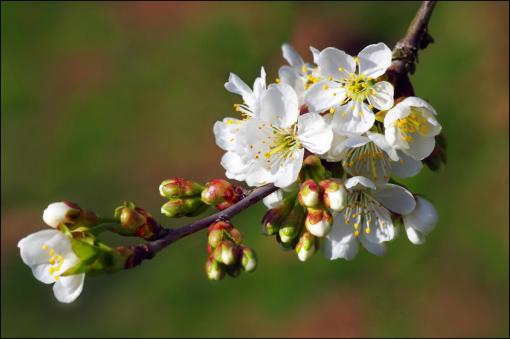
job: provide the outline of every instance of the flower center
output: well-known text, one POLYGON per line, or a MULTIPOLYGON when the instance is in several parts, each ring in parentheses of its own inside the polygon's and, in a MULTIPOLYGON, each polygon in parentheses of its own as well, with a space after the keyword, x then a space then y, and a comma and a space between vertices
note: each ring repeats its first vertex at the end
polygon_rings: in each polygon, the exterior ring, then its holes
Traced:
MULTIPOLYGON (((363 230, 363 225, 366 234, 370 234, 371 230, 370 225, 378 221, 377 215, 374 208, 381 205, 375 199, 364 191, 360 190, 356 190, 348 193, 346 207, 343 213, 345 224, 349 224, 352 220, 354 230, 354 234, 357 238, 363 230)), ((384 227, 384 222, 379 221, 380 225, 384 227)))
MULTIPOLYGON (((48 260, 51 266, 49 268, 49 272, 52 276, 62 268, 64 261, 64 259, 60 254, 56 253, 55 249, 53 248, 49 248, 49 246, 45 244, 42 247, 43 250, 48 251, 49 258, 48 260)), ((55 279, 55 280, 59 280, 61 276, 57 275, 56 274, 55 279)))
POLYGON ((234 104, 234 110, 240 114, 242 119, 242 120, 246 120, 253 116, 253 113, 249 106, 245 103, 241 104, 234 104))
POLYGON ((366 99, 368 95, 372 92, 372 82, 370 78, 363 74, 359 74, 351 73, 347 79, 343 80, 346 91, 346 96, 351 99, 357 101, 362 101, 366 99))
POLYGON ((264 155, 267 159, 273 156, 280 158, 286 159, 292 156, 296 150, 302 147, 298 139, 297 134, 297 123, 293 127, 286 129, 279 128, 274 126, 270 127, 273 129, 272 136, 270 136, 271 142, 269 149, 264 155))
POLYGON ((411 108, 411 113, 403 119, 399 119, 395 121, 395 125, 400 131, 404 140, 408 142, 412 141, 415 138, 411 135, 417 133, 421 135, 426 135, 429 130, 429 126, 427 120, 424 118, 422 113, 418 110, 414 108, 411 108))
POLYGON ((391 160, 385 152, 380 149, 377 145, 372 142, 370 142, 360 147, 352 148, 348 150, 342 164, 346 171, 355 176, 361 175, 366 177, 370 177, 374 180, 380 179, 380 173, 385 180, 389 179, 389 174, 391 171, 391 160))

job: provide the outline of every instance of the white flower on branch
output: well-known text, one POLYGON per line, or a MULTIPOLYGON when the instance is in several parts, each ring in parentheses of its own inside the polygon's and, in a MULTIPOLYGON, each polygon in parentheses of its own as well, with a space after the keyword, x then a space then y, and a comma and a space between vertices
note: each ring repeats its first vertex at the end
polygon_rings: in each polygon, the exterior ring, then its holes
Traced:
POLYGON ((416 197, 416 208, 409 214, 403 216, 403 223, 409 240, 414 244, 421 244, 425 242, 425 236, 431 232, 435 227, 438 221, 438 215, 436 210, 432 203, 425 199, 420 197, 416 197))

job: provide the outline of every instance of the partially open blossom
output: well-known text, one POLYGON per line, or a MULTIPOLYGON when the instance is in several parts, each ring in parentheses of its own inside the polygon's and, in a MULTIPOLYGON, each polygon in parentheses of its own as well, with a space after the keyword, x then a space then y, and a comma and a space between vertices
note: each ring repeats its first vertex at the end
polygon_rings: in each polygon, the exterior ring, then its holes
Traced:
POLYGON ((417 97, 408 97, 400 102, 387 112, 384 119, 385 135, 388 144, 406 154, 410 157, 416 160, 422 160, 433 152, 435 144, 435 136, 441 132, 441 126, 436 119, 437 114, 434 108, 424 100, 417 97))
MULTIPOLYGON (((250 186, 261 186, 268 183, 273 183, 278 187, 285 187, 291 185, 297 178, 302 165, 305 148, 313 153, 321 154, 326 152, 330 146, 332 138, 332 130, 318 113, 299 114, 298 99, 296 93, 289 85, 281 83, 270 85, 260 98, 260 111, 251 118, 245 121, 242 128, 237 129, 235 138, 231 138, 233 146, 225 149, 229 151, 224 155, 221 162, 226 171, 227 177, 244 181, 250 186)), ((215 130, 217 142, 221 146, 220 140, 224 140, 225 136, 219 131, 215 130)))
POLYGON ((377 78, 383 75, 391 64, 392 56, 391 50, 383 43, 368 45, 354 58, 342 51, 332 47, 325 48, 317 55, 316 60, 319 75, 324 79, 313 85, 308 91, 305 97, 305 101, 311 110, 320 112, 327 111, 334 113, 333 124, 342 131, 354 133, 362 133, 368 131, 375 122, 375 116, 372 109, 387 110, 393 106, 393 100, 394 88, 388 81, 377 81, 377 78))
POLYGON ((320 182, 319 185, 323 191, 323 200, 324 206, 335 212, 340 212, 345 207, 347 198, 347 193, 341 181, 337 180, 326 179, 320 182))
POLYGON ((342 212, 335 217, 333 226, 324 243, 324 252, 326 257, 331 260, 341 258, 348 260, 354 258, 358 251, 358 242, 361 242, 368 251, 376 255, 381 255, 385 253, 386 248, 384 243, 393 239, 396 234, 390 211, 403 215, 409 214, 415 208, 416 203, 412 194, 401 186, 387 183, 375 184, 368 178, 357 176, 348 179, 345 183, 348 192, 346 206, 342 212))
POLYGON ((83 288, 85 273, 75 274, 77 275, 62 276, 62 274, 72 267, 79 263, 79 258, 73 251, 70 238, 57 230, 43 230, 32 234, 20 240, 18 244, 23 262, 30 267, 35 278, 40 281, 46 284, 50 284, 54 283, 53 290, 55 296, 57 300, 63 303, 72 303, 81 293, 83 288))
POLYGON ((425 199, 418 196, 419 197, 415 197, 416 201, 416 207, 411 213, 402 216, 405 229, 409 240, 414 244, 421 244, 425 242, 425 236, 434 229, 438 221, 438 215, 436 210, 432 203, 425 199))
POLYGON ((82 210, 77 204, 67 201, 63 201, 61 202, 56 202, 51 204, 44 210, 43 215, 43 221, 49 226, 56 228, 61 224, 71 224, 75 222, 81 214, 82 210))
POLYGON ((333 220, 331 213, 327 209, 319 208, 308 208, 305 220, 305 225, 308 231, 313 235, 319 237, 324 237, 330 232, 333 220))

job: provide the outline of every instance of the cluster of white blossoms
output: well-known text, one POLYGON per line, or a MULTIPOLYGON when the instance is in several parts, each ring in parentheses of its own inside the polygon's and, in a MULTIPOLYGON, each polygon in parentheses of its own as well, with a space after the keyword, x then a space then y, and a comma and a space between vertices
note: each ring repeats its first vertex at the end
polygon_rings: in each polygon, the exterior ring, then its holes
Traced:
POLYGON ((279 242, 292 244, 301 259, 307 259, 300 244, 305 240, 313 250, 320 245, 329 259, 352 259, 357 253, 360 242, 370 253, 381 255, 386 251, 385 243, 396 237, 396 222, 402 223, 411 242, 419 245, 437 222, 437 212, 430 202, 411 193, 403 187, 394 183, 392 178, 406 178, 416 175, 422 168, 422 161, 431 154, 435 146, 435 138, 441 131, 434 108, 424 100, 417 97, 394 98, 394 86, 385 79, 385 74, 392 61, 392 51, 383 42, 365 47, 355 58, 336 48, 328 47, 321 51, 311 47, 314 64, 306 63, 289 44, 282 45, 283 57, 290 63, 281 67, 275 83, 267 85, 265 72, 263 68, 252 89, 236 75, 231 74, 224 88, 242 97, 243 103, 234 105, 235 110, 240 113, 240 118, 227 118, 214 124, 214 132, 218 146, 226 151, 221 161, 228 178, 246 182, 250 186, 260 186, 271 183, 281 189, 265 199, 266 205, 274 210, 264 218, 268 234, 277 234, 279 242), (318 156, 330 171, 325 177, 313 176, 313 170, 304 171, 303 163, 307 156, 318 156), (333 209, 326 203, 327 189, 331 184, 323 179, 331 179, 342 192, 340 202, 333 209), (293 211, 298 204, 305 210, 301 219, 293 211), (306 227, 289 227, 289 218, 296 222, 302 222, 306 227), (317 232, 317 226, 312 227, 318 219, 323 230, 317 232), (300 199, 289 199, 284 196, 296 196, 299 190, 300 199), (342 173, 334 178, 331 172, 342 173), (304 194, 313 198, 303 199, 304 194))

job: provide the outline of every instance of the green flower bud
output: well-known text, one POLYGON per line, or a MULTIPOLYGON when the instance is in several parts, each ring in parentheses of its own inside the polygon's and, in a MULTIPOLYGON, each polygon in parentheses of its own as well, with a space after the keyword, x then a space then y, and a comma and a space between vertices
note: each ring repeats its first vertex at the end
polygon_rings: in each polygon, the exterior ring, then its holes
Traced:
POLYGON ((197 183, 181 178, 173 178, 165 180, 160 184, 159 189, 161 196, 170 199, 174 198, 187 197, 199 196, 203 190, 203 186, 202 186, 197 183))
POLYGON ((235 228, 233 228, 227 232, 232 241, 237 244, 241 244, 243 237, 240 231, 235 228))
POLYGON ((247 272, 254 272, 257 266, 257 260, 255 252, 250 248, 246 246, 242 246, 242 251, 241 264, 243 269, 247 272))
POLYGON ((301 236, 299 241, 295 249, 296 252, 300 261, 304 262, 308 260, 315 254, 316 250, 316 238, 310 233, 305 231, 301 236))
POLYGON ((206 274, 209 280, 220 280, 224 277, 225 273, 225 267, 211 256, 209 256, 206 262, 205 268, 206 274))
POLYGON ((201 198, 203 202, 209 205, 219 205, 226 201, 228 202, 232 202, 234 195, 234 186, 227 181, 220 179, 214 179, 207 183, 201 194, 201 198))
POLYGON ((298 195, 298 199, 300 204, 305 207, 314 207, 318 206, 320 202, 321 192, 321 188, 312 178, 303 182, 300 188, 298 195))
POLYGON ((195 198, 175 198, 170 200, 161 207, 161 213, 168 217, 173 218, 188 216, 190 217, 195 216, 203 212, 207 208, 201 200, 201 199, 197 197, 195 198))
POLYGON ((296 204, 289 214, 284 220, 279 231, 279 235, 280 239, 283 243, 287 244, 291 243, 298 237, 302 227, 304 218, 304 211, 303 207, 298 204, 296 204))
POLYGON ((262 227, 263 234, 268 235, 272 235, 277 234, 279 230, 284 219, 288 216, 292 209, 294 201, 295 201, 293 197, 288 197, 283 199, 280 204, 276 207, 269 209, 262 218, 262 222, 263 228, 262 227))
POLYGON ((124 205, 117 207, 114 213, 115 218, 119 219, 119 225, 111 227, 111 231, 126 236, 137 236, 149 240, 160 233, 163 229, 148 212, 141 208, 136 206, 131 202, 125 202, 124 205))
POLYGON ((322 164, 319 157, 315 155, 309 155, 304 159, 303 164, 302 170, 300 174, 303 181, 308 177, 313 179, 318 182, 326 177, 326 170, 322 164))
POLYGON ((330 209, 336 212, 339 212, 343 210, 346 204, 347 196, 347 192, 344 186, 341 181, 337 180, 331 180, 327 179, 320 182, 319 185, 324 191, 323 196, 323 201, 325 206, 330 209))
POLYGON ((327 209, 315 208, 308 208, 306 217, 305 221, 305 225, 308 231, 313 235, 319 237, 323 237, 327 235, 331 230, 333 219, 331 213, 327 209))
POLYGON ((212 247, 210 248, 215 249, 224 239, 224 230, 218 229, 216 229, 209 232, 208 239, 208 244, 212 247))

